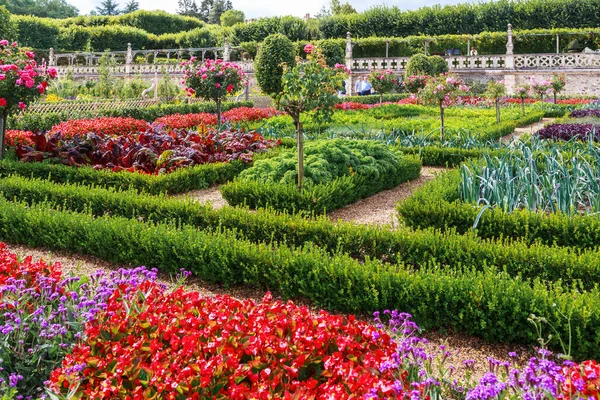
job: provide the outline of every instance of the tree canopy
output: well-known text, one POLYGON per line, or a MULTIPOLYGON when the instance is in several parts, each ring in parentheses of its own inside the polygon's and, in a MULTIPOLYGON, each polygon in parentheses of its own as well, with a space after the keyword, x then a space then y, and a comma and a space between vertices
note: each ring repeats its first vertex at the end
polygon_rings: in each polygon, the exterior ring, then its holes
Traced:
POLYGON ((73 17, 77 16, 79 11, 76 7, 70 4, 65 0, 0 0, 0 6, 3 4, 10 13, 20 15, 31 15, 39 17, 55 18, 58 19, 73 17))

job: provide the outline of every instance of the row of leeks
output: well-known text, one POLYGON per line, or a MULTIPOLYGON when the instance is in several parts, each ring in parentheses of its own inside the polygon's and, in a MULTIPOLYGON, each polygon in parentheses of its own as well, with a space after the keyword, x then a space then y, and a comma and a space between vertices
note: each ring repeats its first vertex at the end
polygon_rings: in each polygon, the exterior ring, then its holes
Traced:
POLYGON ((572 141, 560 144, 547 141, 532 140, 526 143, 518 142, 505 152, 498 156, 485 155, 483 159, 462 165, 460 169, 461 182, 460 190, 462 201, 490 207, 499 207, 508 213, 522 208, 536 212, 563 213, 567 215, 586 214, 597 214, 600 210, 600 149, 593 141, 583 142, 572 141))

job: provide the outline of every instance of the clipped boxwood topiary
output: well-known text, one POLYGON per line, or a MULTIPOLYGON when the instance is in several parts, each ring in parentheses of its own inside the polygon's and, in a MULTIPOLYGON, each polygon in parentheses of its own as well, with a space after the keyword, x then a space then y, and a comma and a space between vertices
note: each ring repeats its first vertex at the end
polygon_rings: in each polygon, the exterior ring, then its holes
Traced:
POLYGON ((416 54, 409 59, 406 69, 406 76, 423 75, 428 75, 430 76, 434 74, 434 69, 429 57, 423 54, 416 54))
POLYGON ((272 97, 274 97, 280 93, 282 89, 282 82, 283 68, 282 63, 286 63, 290 67, 295 66, 296 49, 292 41, 282 34, 275 34, 267 37, 262 43, 258 51, 255 63, 255 72, 257 81, 262 91, 272 97))
POLYGON ((439 75, 445 73, 447 73, 449 70, 447 62, 439 55, 429 56, 429 63, 431 64, 433 75, 439 75))

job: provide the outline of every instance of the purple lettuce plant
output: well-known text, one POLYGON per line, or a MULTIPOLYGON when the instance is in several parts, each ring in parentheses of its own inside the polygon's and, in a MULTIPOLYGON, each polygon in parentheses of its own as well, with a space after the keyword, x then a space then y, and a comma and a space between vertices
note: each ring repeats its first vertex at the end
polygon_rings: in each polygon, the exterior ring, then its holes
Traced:
POLYGON ((578 124, 552 124, 545 127, 538 131, 536 135, 542 139, 561 140, 568 141, 573 139, 580 140, 587 140, 591 139, 595 141, 600 140, 600 126, 591 124, 578 124))

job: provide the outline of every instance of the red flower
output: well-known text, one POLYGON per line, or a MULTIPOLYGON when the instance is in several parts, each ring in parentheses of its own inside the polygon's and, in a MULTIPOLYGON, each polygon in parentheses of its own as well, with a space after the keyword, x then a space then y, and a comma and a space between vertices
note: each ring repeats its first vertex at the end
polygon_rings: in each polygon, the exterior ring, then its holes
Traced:
POLYGON ((231 93, 233 89, 233 84, 229 84, 226 89, 228 93, 231 93))
POLYGON ((4 98, 0 98, 0 107, 6 107, 7 103, 6 99, 4 98))

